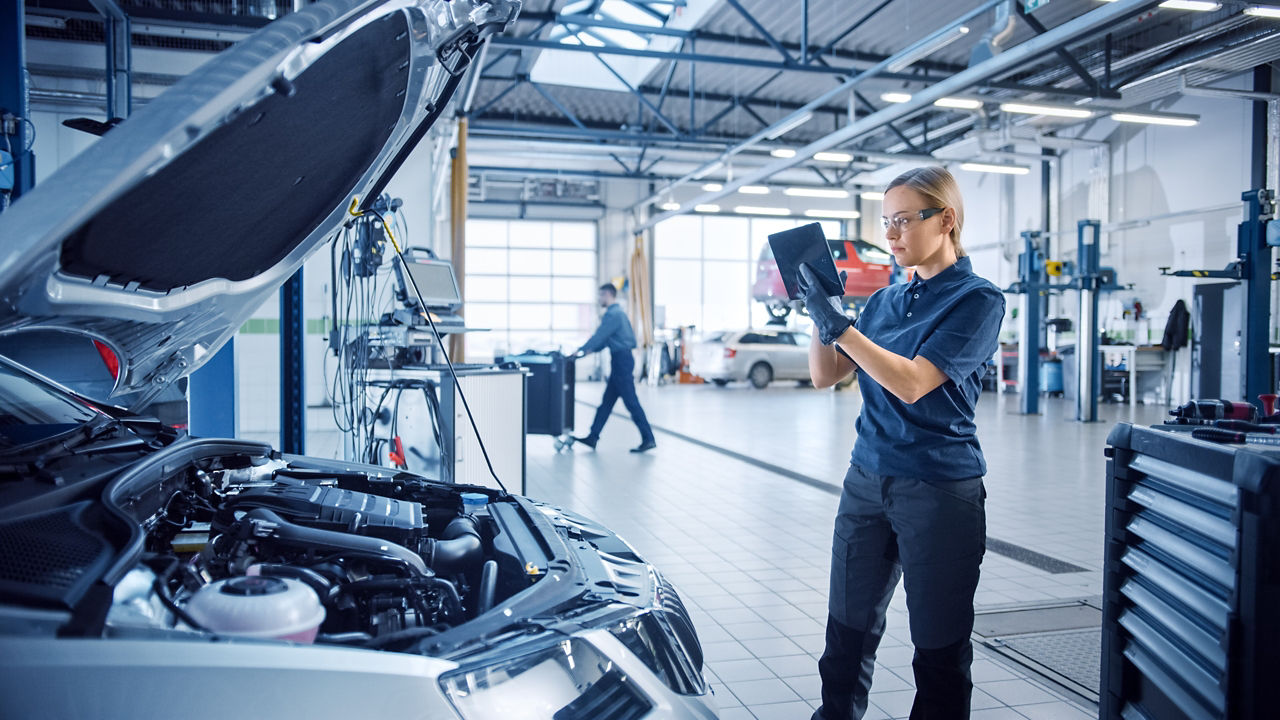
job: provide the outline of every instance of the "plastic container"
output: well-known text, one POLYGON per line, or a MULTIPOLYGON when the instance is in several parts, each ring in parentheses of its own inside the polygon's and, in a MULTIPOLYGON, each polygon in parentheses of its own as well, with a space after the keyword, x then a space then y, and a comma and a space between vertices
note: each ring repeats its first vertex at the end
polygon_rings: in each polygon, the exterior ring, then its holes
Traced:
POLYGON ((477 493, 470 492, 461 494, 464 514, 474 515, 485 511, 489 500, 488 496, 482 493, 477 493))
POLYGON ((245 637, 282 640, 300 643, 312 643, 327 613, 314 590, 302 582, 286 578, 255 576, 243 576, 213 582, 200 589, 187 603, 185 609, 202 627, 216 633, 245 637))

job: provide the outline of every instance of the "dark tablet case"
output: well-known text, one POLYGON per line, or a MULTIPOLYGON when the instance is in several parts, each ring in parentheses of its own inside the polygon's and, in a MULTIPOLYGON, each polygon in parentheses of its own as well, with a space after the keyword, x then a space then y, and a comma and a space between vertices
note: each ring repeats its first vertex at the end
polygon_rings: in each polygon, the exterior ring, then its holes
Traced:
POLYGON ((789 299, 800 299, 799 280, 799 266, 802 262, 808 264, 815 272, 821 285, 829 296, 842 296, 844 292, 830 249, 820 225, 815 222, 792 229, 769 235, 768 239, 789 299))

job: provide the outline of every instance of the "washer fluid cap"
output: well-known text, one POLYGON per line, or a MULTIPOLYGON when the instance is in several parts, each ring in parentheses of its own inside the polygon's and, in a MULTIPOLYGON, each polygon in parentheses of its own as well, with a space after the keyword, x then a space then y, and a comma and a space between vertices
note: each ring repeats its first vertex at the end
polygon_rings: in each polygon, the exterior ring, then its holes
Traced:
POLYGON ((312 642, 326 614, 317 593, 304 583, 288 578, 249 576, 216 581, 201 588, 186 604, 185 609, 198 624, 212 632, 243 637, 286 640, 304 643, 312 642))
POLYGON ((463 505, 463 513, 473 515, 484 512, 489 502, 488 496, 482 493, 467 492, 461 494, 463 505))

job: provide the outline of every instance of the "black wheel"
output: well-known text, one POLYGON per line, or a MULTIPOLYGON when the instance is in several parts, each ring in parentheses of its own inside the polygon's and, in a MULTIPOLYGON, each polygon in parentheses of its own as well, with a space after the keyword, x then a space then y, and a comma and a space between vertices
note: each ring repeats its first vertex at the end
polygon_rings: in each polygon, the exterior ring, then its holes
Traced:
POLYGON ((730 381, 727 379, 712 379, 714 384, 719 387, 725 387, 730 381))
POLYGON ((748 379, 753 386, 758 389, 763 389, 772 381, 773 375, 772 369, 768 363, 764 362, 758 362, 752 366, 748 374, 748 379))
POLYGON ((791 311, 791 307, 784 303, 770 303, 766 305, 766 310, 771 318, 781 320, 785 319, 791 311))

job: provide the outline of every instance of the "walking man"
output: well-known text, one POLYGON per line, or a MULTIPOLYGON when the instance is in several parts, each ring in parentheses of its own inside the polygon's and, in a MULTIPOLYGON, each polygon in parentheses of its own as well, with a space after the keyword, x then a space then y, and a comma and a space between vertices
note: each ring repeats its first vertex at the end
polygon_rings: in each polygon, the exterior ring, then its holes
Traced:
POLYGON ((634 359, 631 351, 636 347, 634 331, 627 316, 616 301, 617 289, 607 282, 599 287, 598 302, 605 310, 598 329, 574 356, 579 357, 608 348, 610 352, 610 371, 604 394, 591 426, 589 434, 585 437, 574 437, 574 441, 594 449, 604 426, 617 400, 621 398, 641 434, 641 444, 631 450, 634 454, 654 449, 656 444, 652 430, 636 394, 634 379, 634 359))

